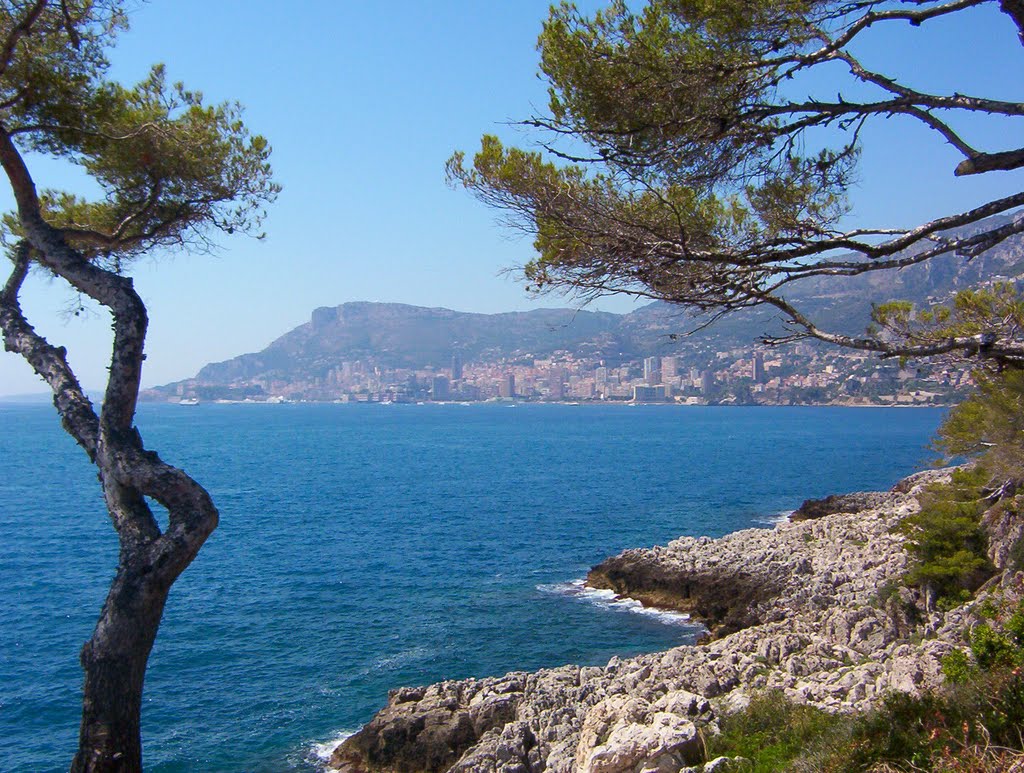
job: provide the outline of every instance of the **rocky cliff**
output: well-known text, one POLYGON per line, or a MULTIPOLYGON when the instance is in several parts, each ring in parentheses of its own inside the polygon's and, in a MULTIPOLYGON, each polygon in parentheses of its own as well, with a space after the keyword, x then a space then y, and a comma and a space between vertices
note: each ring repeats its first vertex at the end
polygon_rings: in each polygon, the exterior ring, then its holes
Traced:
POLYGON ((715 733, 718 714, 744 706, 752 690, 779 689, 791 698, 834 712, 868 709, 887 691, 917 692, 941 681, 940 658, 958 644, 966 622, 966 609, 925 613, 910 590, 892 591, 909 561, 893 524, 917 509, 922 486, 945 474, 935 471, 908 478, 889 492, 837 497, 820 504, 813 518, 734 533, 721 539, 681 538, 663 547, 627 551, 593 569, 588 582, 659 605, 685 610, 705 621, 711 633, 708 643, 625 659, 613 658, 604 668, 569 666, 487 679, 451 681, 425 687, 396 689, 374 719, 335 750, 331 765, 347 773, 442 771, 520 773, 621 773, 725 770, 726 760, 698 767, 702 733, 715 733))

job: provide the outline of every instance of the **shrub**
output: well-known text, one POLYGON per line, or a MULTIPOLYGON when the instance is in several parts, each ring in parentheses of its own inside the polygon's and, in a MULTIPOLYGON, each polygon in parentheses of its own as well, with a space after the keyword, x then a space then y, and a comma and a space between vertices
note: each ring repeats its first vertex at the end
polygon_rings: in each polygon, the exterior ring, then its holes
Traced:
POLYGON ((1024 600, 1018 604, 1017 608, 1004 625, 1005 630, 1013 639, 1014 644, 1019 648, 1024 649, 1024 600))
MULTIPOLYGON (((790 770, 796 773, 848 773, 852 771, 897 771, 916 770, 949 773, 997 773, 1021 758, 1024 751, 1024 676, 1021 668, 1011 666, 1002 653, 1011 636, 1002 637, 990 628, 976 638, 980 647, 991 649, 995 656, 982 658, 990 667, 973 666, 963 651, 952 652, 942 663, 948 682, 942 689, 916 696, 903 693, 890 693, 876 710, 855 715, 832 715, 810 706, 794 703, 776 690, 755 696, 745 710, 721 718, 721 735, 705 739, 708 760, 718 756, 741 756, 754 761, 751 770, 761 773, 790 770)), ((1009 645, 1019 656, 1022 648, 1009 645)), ((1024 623, 1024 610, 1020 610, 1022 627, 1024 623)))
POLYGON ((791 701, 780 691, 768 691, 752 696, 750 703, 744 710, 722 717, 720 734, 705 740, 709 760, 719 756, 741 756, 753 761, 756 773, 788 770, 790 762, 795 758, 814 740, 832 731, 843 720, 819 709, 791 701))
POLYGON ((1012 667, 1018 664, 1022 654, 1020 650, 1006 633, 996 632, 988 623, 980 623, 973 628, 970 635, 970 645, 971 651, 979 668, 986 671, 999 667, 1012 667))
POLYGON ((946 681, 953 684, 957 684, 965 682, 973 673, 972 664, 966 653, 961 650, 953 650, 942 658, 941 663, 941 669, 946 681))
POLYGON ((982 489, 988 477, 984 469, 978 466, 970 469, 955 471, 949 484, 935 484, 927 489, 919 512, 904 519, 897 528, 907 536, 907 550, 915 561, 905 578, 907 584, 921 588, 944 607, 955 606, 969 599, 972 593, 996 572, 986 554, 987 540, 981 525, 981 517, 987 506, 982 489))

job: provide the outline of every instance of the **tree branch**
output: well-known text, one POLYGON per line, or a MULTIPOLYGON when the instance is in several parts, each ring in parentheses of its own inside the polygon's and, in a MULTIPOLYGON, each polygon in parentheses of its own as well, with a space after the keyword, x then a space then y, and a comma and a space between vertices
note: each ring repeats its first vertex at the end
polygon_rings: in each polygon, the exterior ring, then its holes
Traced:
POLYGON ((894 79, 869 70, 850 54, 844 51, 836 51, 830 57, 845 62, 854 76, 862 81, 876 85, 893 94, 919 106, 937 109, 955 109, 992 114, 1014 116, 1024 115, 1024 104, 957 94, 950 96, 942 96, 925 93, 900 84, 894 79))
POLYGON ((1002 364, 1024 365, 1024 342, 1008 339, 1000 339, 990 334, 983 333, 969 336, 951 336, 937 341, 918 344, 892 344, 877 338, 863 338, 828 332, 820 329, 794 307, 783 299, 776 297, 766 297, 764 301, 779 309, 796 325, 802 329, 801 334, 779 338, 766 338, 761 341, 767 345, 775 345, 801 338, 811 337, 824 342, 858 350, 875 352, 886 358, 897 357, 917 358, 930 357, 959 352, 969 356, 992 360, 1002 364))
POLYGON ((95 462, 99 433, 99 419, 67 361, 65 349, 51 345, 33 329, 24 316, 19 304, 18 295, 29 266, 29 244, 23 241, 16 247, 13 271, 0 295, 0 326, 6 350, 21 355, 39 376, 45 380, 53 394, 54 403, 65 429, 86 452, 90 459, 95 462))
POLYGON ((38 253, 37 260, 56 274, 67 280, 73 287, 110 309, 114 319, 114 343, 109 377, 101 415, 102 424, 116 432, 124 432, 132 427, 141 379, 145 337, 148 321, 145 306, 134 289, 132 280, 104 270, 92 264, 80 253, 69 246, 60 231, 46 223, 42 216, 34 183, 21 155, 7 132, 0 126, 0 162, 10 181, 18 207, 19 218, 28 240, 38 253))
MULTIPOLYGON (((124 548, 147 544, 156 568, 169 584, 191 561, 218 522, 218 514, 207 492, 184 472, 161 461, 157 455, 145 451, 133 422, 140 380, 147 321, 146 309, 129 279, 98 268, 66 243, 62 232, 43 221, 33 181, 9 135, 0 126, 0 162, 10 179, 27 239, 20 250, 22 256, 2 296, 3 321, 20 334, 16 341, 32 341, 18 324, 16 294, 27 270, 29 243, 36 252, 36 260, 82 292, 109 308, 114 318, 114 343, 107 388, 100 419, 89 409, 94 423, 80 441, 100 467, 105 495, 124 548), (170 524, 162 535, 142 495, 151 496, 168 509, 170 524)), ((61 349, 49 353, 67 368, 61 349)), ((69 393, 82 392, 75 381, 69 393)))
POLYGON ((980 5, 989 0, 956 0, 947 3, 916 11, 893 9, 882 11, 871 10, 849 26, 845 32, 834 40, 829 40, 825 46, 805 57, 806 60, 816 62, 821 61, 852 42, 855 37, 877 23, 889 21, 906 21, 916 27, 929 20, 980 5))
POLYGON ((1015 150, 995 153, 975 153, 957 166, 954 172, 955 176, 964 176, 984 173, 991 171, 1008 171, 1024 166, 1024 147, 1015 150))
POLYGON ((1024 44, 1024 0, 1000 0, 1000 10, 1011 18, 1014 22, 1018 29, 1018 36, 1023 46, 1024 44))
POLYGON ((9 67, 16 48, 21 39, 27 35, 47 4, 47 0, 36 0, 27 13, 11 31, 0 50, 0 77, 4 74, 9 67))

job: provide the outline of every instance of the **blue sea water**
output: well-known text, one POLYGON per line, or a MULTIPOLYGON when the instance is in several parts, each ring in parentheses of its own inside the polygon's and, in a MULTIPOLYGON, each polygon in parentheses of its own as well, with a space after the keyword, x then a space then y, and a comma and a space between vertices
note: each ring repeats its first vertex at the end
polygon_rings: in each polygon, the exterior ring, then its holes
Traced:
MULTIPOLYGON (((152 771, 316 771, 315 747, 367 721, 393 687, 577 662, 589 664, 693 641, 693 626, 580 593, 576 584, 590 566, 626 548, 663 543, 681 535, 715 535, 767 524, 808 497, 888 486, 928 462, 927 442, 942 417, 938 409, 708 408, 529 405, 203 405, 144 405, 137 421, 149 446, 205 483, 221 510, 221 525, 172 592, 148 670, 143 717, 146 768, 152 771)), ((62 433, 49 406, 0 404, 0 761, 9 773, 66 770, 76 742, 81 677, 76 654, 89 635, 116 561, 116 540, 106 518, 94 472, 81 451, 62 433)))

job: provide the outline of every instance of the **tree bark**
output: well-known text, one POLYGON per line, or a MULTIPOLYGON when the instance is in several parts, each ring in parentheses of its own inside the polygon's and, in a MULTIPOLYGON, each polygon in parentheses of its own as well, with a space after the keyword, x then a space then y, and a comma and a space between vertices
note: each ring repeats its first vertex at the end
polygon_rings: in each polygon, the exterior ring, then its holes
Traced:
POLYGON ((128 556, 119 567, 93 634, 81 651, 80 661, 85 674, 79 748, 70 768, 72 773, 134 773, 142 770, 142 756, 140 720, 143 685, 147 662, 156 636, 169 588, 146 579, 150 567, 135 565, 128 556))
POLYGON ((1000 7, 1001 11, 1011 17, 1018 30, 1018 36, 1020 41, 1024 46, 1024 0, 1000 0, 1000 7))
POLYGON ((49 385, 63 424, 97 466, 108 510, 120 543, 118 567, 93 634, 81 651, 80 661, 85 674, 79 748, 71 764, 71 773, 136 773, 142 770, 140 712, 145 671, 170 588, 217 526, 219 515, 207 491, 181 470, 163 462, 155 452, 147 451, 134 425, 148 320, 145 306, 130 279, 97 266, 68 244, 62 231, 43 220, 35 184, 9 134, 0 125, 0 161, 14 192, 24 237, 13 252, 14 271, 0 292, 0 328, 6 349, 20 354, 49 385), (113 320, 114 342, 103 406, 98 416, 80 386, 61 347, 54 347, 33 329, 22 312, 18 296, 31 262, 37 263, 109 309, 113 320), (168 526, 162 531, 147 501, 150 496, 168 510, 168 526))

